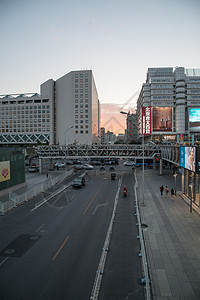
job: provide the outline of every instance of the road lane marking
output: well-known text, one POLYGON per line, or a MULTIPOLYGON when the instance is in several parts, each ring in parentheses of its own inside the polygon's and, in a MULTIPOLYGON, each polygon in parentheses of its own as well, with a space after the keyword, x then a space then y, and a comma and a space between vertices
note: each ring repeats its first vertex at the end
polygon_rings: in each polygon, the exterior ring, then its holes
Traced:
POLYGON ((52 259, 52 261, 54 261, 64 246, 67 241, 68 241, 69 237, 68 235, 66 238, 56 253, 52 259))
POLYGON ((100 191, 105 182, 103 182, 99 189, 93 197, 92 199, 85 210, 82 215, 84 215, 87 211, 94 200, 100 191))
POLYGON ((6 257, 0 264, 1 267, 4 263, 9 257, 6 257))
POLYGON ((92 214, 92 215, 96 215, 95 214, 98 208, 107 206, 108 204, 108 200, 107 202, 97 205, 94 210, 92 214))
POLYGON ((43 224, 35 231, 37 232, 41 230, 42 228, 43 226, 44 228, 45 224, 43 224))

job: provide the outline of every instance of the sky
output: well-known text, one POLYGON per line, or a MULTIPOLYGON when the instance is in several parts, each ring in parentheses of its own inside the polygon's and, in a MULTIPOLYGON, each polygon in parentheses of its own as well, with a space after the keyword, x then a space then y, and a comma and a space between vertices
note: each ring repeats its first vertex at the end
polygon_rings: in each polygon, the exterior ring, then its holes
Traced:
POLYGON ((200 68, 200 0, 109 0, 33 0, 0 0, 0 95, 19 93, 40 93, 40 84, 51 78, 55 80, 71 71, 92 69, 101 104, 109 103, 124 107, 126 103, 134 107, 136 105, 137 97, 146 78, 147 68, 152 67, 171 67, 182 66, 186 68, 200 68))

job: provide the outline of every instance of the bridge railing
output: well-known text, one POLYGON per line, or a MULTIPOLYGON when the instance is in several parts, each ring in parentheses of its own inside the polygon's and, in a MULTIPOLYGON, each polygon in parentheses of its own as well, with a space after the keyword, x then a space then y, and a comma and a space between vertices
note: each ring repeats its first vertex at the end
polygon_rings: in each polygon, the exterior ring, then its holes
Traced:
MULTIPOLYGON (((58 146, 54 145, 46 146, 41 146, 37 147, 36 151, 39 158, 82 158, 86 157, 104 158, 108 157, 113 158, 143 158, 143 145, 118 144, 114 145, 97 145, 76 145, 58 146)), ((145 158, 152 158, 156 156, 161 158, 167 161, 174 163, 178 165, 180 164, 180 146, 176 145, 165 146, 161 145, 151 146, 153 145, 144 145, 144 154, 145 158)))

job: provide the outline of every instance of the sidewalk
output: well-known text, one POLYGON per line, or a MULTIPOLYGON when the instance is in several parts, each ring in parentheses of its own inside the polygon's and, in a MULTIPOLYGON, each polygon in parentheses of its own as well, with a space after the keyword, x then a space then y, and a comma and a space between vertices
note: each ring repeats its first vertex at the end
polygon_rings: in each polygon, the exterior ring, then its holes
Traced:
POLYGON ((141 218, 142 223, 148 225, 147 229, 143 230, 152 290, 152 300, 187 300, 200 299, 200 217, 194 210, 192 214, 189 207, 178 194, 178 187, 177 190, 177 195, 172 198, 170 194, 167 198, 160 195, 159 187, 163 184, 164 188, 167 185, 170 191, 172 186, 174 187, 172 174, 159 175, 159 170, 145 170, 144 188, 142 182, 142 170, 137 169, 136 173, 138 181, 138 195, 141 218), (143 200, 143 188, 144 190, 144 206, 141 204, 143 200))

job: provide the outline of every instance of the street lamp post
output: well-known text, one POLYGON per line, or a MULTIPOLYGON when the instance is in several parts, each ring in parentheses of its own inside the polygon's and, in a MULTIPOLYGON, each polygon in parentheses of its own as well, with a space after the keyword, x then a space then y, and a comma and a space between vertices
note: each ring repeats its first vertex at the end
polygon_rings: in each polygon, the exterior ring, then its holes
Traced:
POLYGON ((71 129, 75 127, 73 126, 70 127, 66 129, 64 134, 65 136, 65 148, 66 146, 66 132, 71 129))
POLYGON ((176 181, 177 173, 176 173, 173 175, 175 179, 175 196, 176 194, 176 181))
POLYGON ((193 210, 192 205, 192 188, 194 184, 195 183, 190 183, 189 185, 190 189, 191 193, 190 191, 191 196, 190 203, 190 213, 192 213, 192 208, 193 210))

